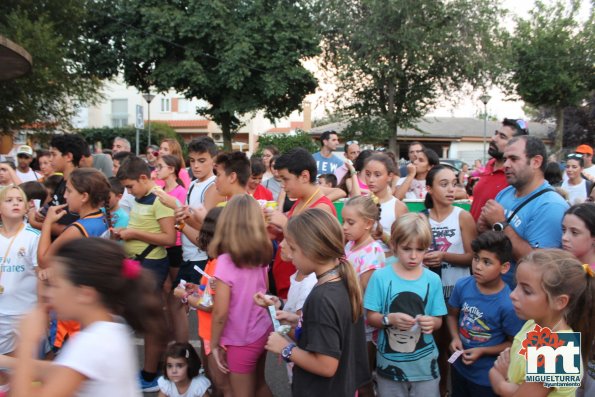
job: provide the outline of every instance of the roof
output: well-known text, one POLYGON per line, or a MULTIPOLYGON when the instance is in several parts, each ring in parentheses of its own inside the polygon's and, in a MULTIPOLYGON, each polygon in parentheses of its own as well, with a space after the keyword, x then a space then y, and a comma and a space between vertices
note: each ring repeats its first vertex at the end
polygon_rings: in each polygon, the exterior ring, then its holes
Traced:
MULTIPOLYGON (((152 119, 151 122, 167 124, 169 126, 173 128, 207 128, 211 120, 204 119, 182 120, 158 120, 152 119)), ((145 122, 149 122, 146 119, 145 122)))
POLYGON ((266 133, 289 133, 296 130, 297 129, 303 129, 304 127, 304 122, 302 121, 291 121, 289 127, 273 127, 266 131, 266 133))

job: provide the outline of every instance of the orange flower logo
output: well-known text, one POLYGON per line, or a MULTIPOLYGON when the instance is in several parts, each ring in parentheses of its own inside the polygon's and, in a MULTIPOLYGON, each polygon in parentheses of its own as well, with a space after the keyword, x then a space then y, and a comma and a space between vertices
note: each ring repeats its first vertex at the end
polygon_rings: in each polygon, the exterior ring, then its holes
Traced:
MULTIPOLYGON (((527 338, 522 342, 522 347, 518 353, 527 359, 527 353, 528 347, 532 347, 539 348, 545 346, 549 346, 556 349, 564 345, 565 341, 559 339, 557 333, 553 332, 548 327, 543 327, 543 328, 536 324, 533 330, 527 333, 527 338)), ((540 367, 544 366, 545 362, 545 357, 540 355, 538 358, 537 366, 540 367)))

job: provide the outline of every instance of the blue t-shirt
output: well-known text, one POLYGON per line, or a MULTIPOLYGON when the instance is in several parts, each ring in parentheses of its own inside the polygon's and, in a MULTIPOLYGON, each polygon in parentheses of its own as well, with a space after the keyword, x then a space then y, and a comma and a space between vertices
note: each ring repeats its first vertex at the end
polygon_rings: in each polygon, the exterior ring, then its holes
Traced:
POLYGON ((114 228, 126 228, 128 225, 129 219, 129 215, 124 209, 120 207, 115 211, 111 212, 113 225, 114 228))
MULTIPOLYGON (((417 315, 442 316, 447 313, 446 305, 443 296, 441 280, 437 274, 424 267, 421 276, 415 280, 405 280, 396 274, 391 265, 373 272, 365 292, 364 303, 365 309, 383 314, 399 312, 408 314, 413 317, 417 315)), ((402 331, 392 327, 379 331, 377 355, 377 373, 395 381, 405 382, 430 380, 439 378, 438 359, 438 350, 431 334, 423 334, 418 326, 415 331, 402 331)))
POLYGON ((343 165, 343 161, 333 154, 331 157, 325 157, 319 152, 317 152, 312 155, 316 161, 317 167, 317 176, 330 173, 334 173, 337 168, 343 165))
MULTIPOLYGON (((479 290, 473 275, 459 280, 456 284, 448 302, 449 306, 460 310, 458 321, 459 336, 465 349, 480 347, 494 346, 503 343, 507 340, 507 336, 514 337, 524 324, 515 314, 510 297, 511 289, 505 284, 502 290, 495 294, 485 295, 479 290)), ((484 386, 490 387, 488 374, 493 365, 497 355, 491 356, 484 355, 471 365, 464 364, 460 358, 454 364, 458 372, 470 382, 484 386)))
MULTIPOLYGON (((516 213, 510 224, 517 234, 535 248, 559 248, 561 244, 562 232, 561 225, 564 214, 569 206, 562 196, 554 191, 545 193, 534 199, 516 213)), ((509 186, 498 193, 495 200, 504 207, 507 219, 513 213, 515 209, 534 193, 552 186, 547 181, 528 195, 521 197, 515 197, 516 190, 513 186, 509 186)), ((511 261, 511 269, 503 275, 503 279, 513 290, 515 285, 514 277, 516 272, 516 263, 511 261)))

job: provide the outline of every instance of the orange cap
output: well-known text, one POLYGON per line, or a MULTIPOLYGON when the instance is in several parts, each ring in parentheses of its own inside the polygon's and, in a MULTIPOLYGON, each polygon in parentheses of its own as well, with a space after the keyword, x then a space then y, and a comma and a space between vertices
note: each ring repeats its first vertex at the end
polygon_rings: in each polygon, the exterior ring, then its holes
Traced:
POLYGON ((583 144, 577 147, 575 151, 577 153, 593 155, 593 150, 589 145, 583 144))

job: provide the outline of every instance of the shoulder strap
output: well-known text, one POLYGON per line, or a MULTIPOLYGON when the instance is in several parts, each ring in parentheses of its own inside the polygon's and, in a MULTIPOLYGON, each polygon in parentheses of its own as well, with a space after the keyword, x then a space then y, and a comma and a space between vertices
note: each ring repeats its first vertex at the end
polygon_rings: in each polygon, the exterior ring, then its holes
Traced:
POLYGON ((591 191, 591 189, 593 184, 594 183, 589 180, 585 180, 585 184, 587 197, 588 197, 591 191))
POLYGON ((150 244, 139 254, 135 255, 134 259, 140 262, 141 262, 158 246, 156 245, 150 244))
POLYGON ((189 204, 189 199, 190 201, 191 194, 193 190, 196 185, 197 184, 193 182, 188 190, 186 197, 186 203, 184 204, 189 204))
POLYGON ((507 218, 506 222, 509 223, 520 210, 521 209, 527 204, 533 200, 541 195, 550 191, 555 191, 551 188, 547 188, 535 193, 529 197, 516 208, 511 215, 507 218))

